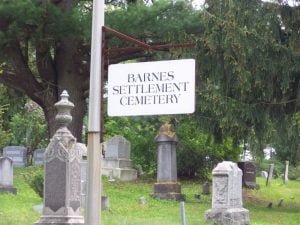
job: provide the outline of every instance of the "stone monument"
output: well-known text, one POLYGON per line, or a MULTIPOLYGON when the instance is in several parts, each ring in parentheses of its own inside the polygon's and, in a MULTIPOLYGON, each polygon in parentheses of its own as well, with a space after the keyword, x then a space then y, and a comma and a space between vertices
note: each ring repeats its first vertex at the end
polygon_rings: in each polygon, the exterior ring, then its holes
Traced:
POLYGON ((250 225, 249 216, 249 211, 242 206, 242 171, 238 168, 237 164, 229 161, 224 161, 219 163, 212 173, 213 177, 212 202, 212 208, 206 211, 205 214, 206 221, 218 225, 250 225))
POLYGON ((14 187, 13 186, 13 163, 11 159, 7 157, 0 157, 0 193, 11 193, 15 194, 17 193, 17 189, 14 187))
POLYGON ((75 106, 68 99, 69 95, 65 90, 61 95, 61 100, 55 104, 58 112, 55 118, 59 128, 52 138, 45 152, 45 161, 44 165, 45 169, 44 182, 44 201, 43 212, 38 222, 34 223, 37 225, 48 225, 52 224, 59 225, 84 225, 84 219, 81 213, 81 198, 80 194, 81 178, 80 164, 81 158, 81 153, 76 147, 76 140, 66 126, 73 120, 70 114, 71 109, 75 106))
POLYGON ((153 197, 157 197, 163 199, 183 200, 185 196, 181 194, 181 185, 177 181, 177 171, 176 150, 176 146, 178 142, 178 139, 173 127, 171 124, 164 124, 160 129, 158 134, 155 139, 157 146, 158 155, 157 172, 157 183, 154 184, 154 190, 153 197))
POLYGON ((123 181, 127 181, 136 180, 137 178, 137 170, 133 169, 132 166, 132 162, 130 158, 130 153, 131 149, 130 142, 123 137, 121 136, 114 136, 113 138, 108 141, 103 143, 104 153, 105 151, 105 156, 103 160, 102 173, 103 175, 110 176, 114 178, 117 178, 123 181))
POLYGON ((44 161, 44 157, 45 149, 36 149, 33 154, 33 161, 34 165, 43 165, 44 161))
POLYGON ((242 179, 242 183, 243 187, 254 189, 256 188, 256 167, 254 162, 246 161, 240 161, 242 162, 238 162, 238 166, 242 171, 243 172, 242 179))
POLYGON ((12 159, 13 163, 13 167, 25 167, 27 163, 27 148, 22 146, 5 146, 3 150, 3 157, 8 157, 12 159))

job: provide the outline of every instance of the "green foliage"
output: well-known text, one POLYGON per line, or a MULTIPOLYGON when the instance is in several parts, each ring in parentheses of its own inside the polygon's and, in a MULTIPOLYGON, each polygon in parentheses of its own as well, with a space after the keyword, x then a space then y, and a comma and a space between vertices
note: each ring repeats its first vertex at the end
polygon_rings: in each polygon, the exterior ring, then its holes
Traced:
POLYGON ((0 101, 3 107, 4 105, 5 107, 5 111, 4 109, 2 117, 3 119, 3 129, 7 132, 9 132, 9 121, 10 123, 12 117, 18 112, 22 111, 25 103, 26 103, 26 97, 21 93, 11 88, 9 88, 1 84, 0 85, 0 101))
POLYGON ((43 198, 44 179, 44 171, 42 167, 34 167, 35 169, 30 173, 28 173, 24 174, 24 177, 29 186, 34 190, 39 197, 43 198))
POLYGON ((179 139, 179 142, 177 146, 177 160, 178 174, 181 176, 197 176, 204 180, 209 179, 213 166, 223 160, 231 160, 236 161, 241 151, 241 148, 235 146, 231 138, 224 138, 223 143, 216 143, 212 136, 202 131, 200 126, 193 117, 179 117, 175 119, 167 116, 163 116, 159 117, 129 117, 107 118, 105 125, 105 138, 106 140, 116 135, 121 135, 131 142, 131 157, 135 165, 141 164, 144 170, 149 174, 152 174, 156 172, 157 155, 156 152, 157 147, 154 139, 158 132, 158 131, 162 124, 171 120, 179 120, 175 122, 175 131, 179 139))
POLYGON ((142 165, 143 169, 149 173, 149 174, 153 174, 156 170, 156 145, 154 139, 156 135, 161 124, 160 123, 157 117, 118 117, 114 118, 107 118, 105 124, 105 140, 109 139, 116 135, 121 135, 125 137, 131 144, 131 158, 133 161, 134 165, 142 165))
POLYGON ((288 178, 291 180, 295 180, 300 178, 300 166, 290 166, 289 169, 289 173, 288 178))
POLYGON ((239 147, 235 146, 231 138, 224 138, 222 143, 217 143, 211 135, 206 133, 201 129, 201 125, 195 122, 195 118, 191 117, 186 117, 180 120, 176 126, 176 132, 179 139, 179 143, 177 149, 177 154, 178 170, 180 175, 185 176, 192 176, 196 175, 203 180, 208 180, 211 174, 211 171, 215 165, 219 162, 224 160, 237 161, 242 149, 239 147))
POLYGON ((269 166, 270 164, 274 164, 273 177, 281 179, 285 171, 285 163, 284 161, 282 162, 278 160, 274 159, 270 160, 266 160, 256 161, 256 168, 257 174, 260 174, 261 171, 269 171, 269 166))
POLYGON ((22 145, 30 148, 34 150, 38 148, 42 148, 46 146, 48 142, 47 133, 47 128, 45 122, 44 116, 43 115, 43 111, 34 103, 32 102, 27 104, 28 108, 21 111, 13 115, 9 123, 9 127, 13 134, 13 135, 10 141, 11 145, 22 145))
POLYGON ((0 152, 2 151, 3 147, 5 147, 8 143, 11 136, 11 133, 7 131, 6 132, 3 128, 3 112, 5 108, 2 106, 0 106, 0 152))
POLYGON ((4 22, 11 21, 3 30, 6 32, 0 32, 0 44, 6 44, 12 39, 25 40, 31 39, 42 41, 48 43, 61 38, 71 37, 72 39, 79 38, 83 39, 87 29, 91 27, 86 25, 88 19, 82 16, 85 15, 82 11, 82 5, 80 4, 72 10, 62 10, 49 1, 43 1, 23 0, 21 1, 15 0, 9 1, 2 1, 0 5, 0 15, 4 22))

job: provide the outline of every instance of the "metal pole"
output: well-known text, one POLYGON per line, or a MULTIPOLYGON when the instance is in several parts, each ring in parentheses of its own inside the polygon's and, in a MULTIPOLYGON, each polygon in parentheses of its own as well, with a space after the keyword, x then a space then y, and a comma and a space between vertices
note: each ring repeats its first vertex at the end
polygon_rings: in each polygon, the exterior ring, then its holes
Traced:
POLYGON ((185 205, 184 201, 181 201, 180 204, 181 220, 181 225, 186 225, 186 220, 185 209, 185 205))
POLYGON ((88 176, 87 199, 87 204, 85 214, 85 225, 97 225, 101 224, 101 157, 102 155, 100 142, 101 122, 100 115, 102 103, 101 88, 102 78, 101 80, 102 54, 102 28, 104 25, 104 0, 94 0, 93 3, 92 31, 91 52, 90 82, 89 95, 89 106, 88 139, 88 176))

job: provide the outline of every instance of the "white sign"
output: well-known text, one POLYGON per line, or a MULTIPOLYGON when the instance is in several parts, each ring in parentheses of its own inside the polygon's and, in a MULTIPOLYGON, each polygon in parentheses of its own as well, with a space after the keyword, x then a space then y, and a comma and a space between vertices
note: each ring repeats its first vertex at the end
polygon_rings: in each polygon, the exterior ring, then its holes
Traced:
POLYGON ((110 65, 108 71, 108 116, 150 115, 171 114, 178 114, 193 113, 195 110, 195 59, 185 59, 183 60, 177 60, 121 64, 110 65))

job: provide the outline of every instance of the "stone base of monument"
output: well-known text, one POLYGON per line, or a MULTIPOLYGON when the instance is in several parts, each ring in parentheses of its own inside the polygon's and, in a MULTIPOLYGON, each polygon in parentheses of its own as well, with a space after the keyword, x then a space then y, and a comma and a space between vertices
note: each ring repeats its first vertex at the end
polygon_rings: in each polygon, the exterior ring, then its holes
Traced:
POLYGON ((247 209, 243 208, 231 208, 229 209, 210 209, 205 212, 205 217, 206 221, 215 225, 250 225, 249 212, 247 209))
POLYGON ((9 186, 1 186, 0 184, 0 193, 8 193, 17 194, 17 189, 15 187, 9 186))
POLYGON ((35 223, 35 225, 54 225, 52 224, 59 225, 84 225, 84 220, 83 216, 77 215, 72 215, 72 213, 69 213, 73 210, 72 209, 63 207, 58 210, 57 212, 52 212, 48 207, 44 208, 46 207, 43 208, 43 213, 46 214, 41 216, 38 222, 35 223), (65 214, 62 212, 65 212, 66 215, 62 215, 65 214))
POLYGON ((40 221, 34 224, 37 225, 54 225, 52 224, 59 225, 84 225, 84 219, 83 221, 82 217, 78 218, 66 218, 68 217, 63 218, 51 217, 46 216, 42 216, 41 218, 40 216, 40 221))
POLYGON ((129 168, 102 168, 102 174, 106 176, 112 176, 114 178, 121 179, 119 180, 125 181, 129 181, 136 180, 137 178, 137 170, 129 168))
POLYGON ((152 196, 155 198, 156 197, 161 199, 176 200, 180 201, 185 199, 185 197, 182 193, 181 195, 181 185, 177 183, 173 183, 169 182, 171 183, 155 183, 154 186, 153 190, 154 192, 152 196))

